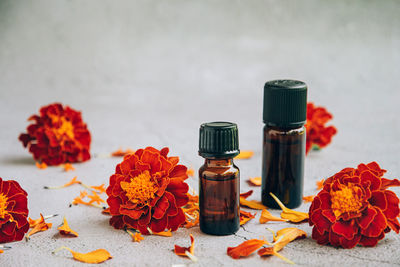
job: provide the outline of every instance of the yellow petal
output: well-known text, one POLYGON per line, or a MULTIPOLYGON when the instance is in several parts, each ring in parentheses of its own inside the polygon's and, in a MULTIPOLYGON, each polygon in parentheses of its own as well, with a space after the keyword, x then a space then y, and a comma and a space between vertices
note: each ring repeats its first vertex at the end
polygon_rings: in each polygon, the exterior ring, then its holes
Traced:
POLYGON ((67 221, 65 217, 64 216, 63 223, 63 224, 57 228, 59 230, 60 234, 64 235, 68 235, 76 237, 78 237, 78 233, 74 231, 71 229, 70 228, 67 221))
POLYGON ((72 255, 75 260, 86 263, 100 263, 112 258, 112 257, 108 251, 104 249, 99 249, 92 251, 88 253, 82 253, 76 252, 67 247, 61 247, 54 252, 56 252, 62 249, 65 249, 71 252, 72 255))
POLYGON ((37 168, 40 169, 46 169, 47 168, 47 164, 43 162, 41 163, 37 162, 35 163, 37 168))
POLYGON ((254 177, 249 179, 249 183, 255 186, 261 186, 262 182, 261 177, 254 177))
POLYGON ((26 239, 29 239, 30 236, 38 232, 46 231, 52 227, 52 223, 46 223, 42 214, 40 214, 41 218, 40 217, 39 221, 35 220, 36 224, 34 225, 32 230, 27 234, 26 239))
POLYGON ((296 223, 308 220, 309 216, 309 214, 304 212, 295 211, 285 207, 283 203, 272 193, 269 194, 274 198, 274 199, 280 207, 282 209, 281 218, 286 219, 292 222, 296 223))
POLYGON ((266 209, 267 207, 262 204, 261 202, 252 200, 248 200, 243 197, 240 197, 240 205, 253 209, 260 210, 266 209))
POLYGON ((263 209, 260 217, 259 221, 261 224, 265 223, 269 221, 288 221, 285 219, 279 218, 275 216, 272 215, 267 209, 263 209))
POLYGON ((235 159, 248 159, 252 157, 254 153, 255 152, 251 151, 242 150, 239 155, 236 156, 235 159))
POLYGON ((171 237, 172 235, 172 234, 171 230, 167 230, 169 231, 157 232, 152 232, 152 235, 155 235, 167 237, 171 237))
POLYGON ((241 210, 240 211, 240 225, 243 225, 252 219, 255 218, 255 214, 252 214, 252 213, 241 210))
POLYGON ((309 195, 311 196, 305 196, 303 197, 303 201, 308 202, 312 202, 315 196, 313 195, 309 195))

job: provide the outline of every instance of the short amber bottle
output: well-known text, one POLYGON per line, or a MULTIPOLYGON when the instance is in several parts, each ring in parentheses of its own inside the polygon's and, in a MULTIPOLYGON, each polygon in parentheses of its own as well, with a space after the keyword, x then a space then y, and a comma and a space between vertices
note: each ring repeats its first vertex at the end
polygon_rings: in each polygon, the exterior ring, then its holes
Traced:
POLYGON ((263 116, 264 122, 262 172, 262 200, 263 204, 271 208, 280 209, 274 199, 270 196, 270 192, 277 196, 288 208, 296 208, 302 204, 304 163, 305 155, 306 132, 304 125, 306 121, 307 91, 307 87, 304 82, 293 80, 275 80, 266 83, 264 89, 264 112, 263 116))
POLYGON ((233 158, 239 154, 238 141, 238 130, 236 124, 227 122, 212 122, 203 124, 200 126, 199 151, 199 155, 205 158, 205 164, 199 168, 199 189, 200 223, 200 228, 202 232, 214 235, 227 235, 236 233, 240 227, 239 206, 240 176, 238 167, 234 165, 233 158))

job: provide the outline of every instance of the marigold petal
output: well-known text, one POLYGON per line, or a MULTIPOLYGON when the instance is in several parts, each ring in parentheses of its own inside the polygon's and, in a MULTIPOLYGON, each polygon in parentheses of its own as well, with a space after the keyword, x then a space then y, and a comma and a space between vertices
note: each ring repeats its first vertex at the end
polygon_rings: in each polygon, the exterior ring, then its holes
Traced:
POLYGON ((387 218, 392 219, 394 219, 400 215, 399 202, 399 200, 394 192, 387 190, 384 191, 384 193, 388 204, 386 210, 382 210, 387 218))
POLYGON ((179 208, 176 216, 169 216, 168 219, 168 224, 167 228, 170 229, 172 230, 170 231, 174 231, 178 229, 180 225, 182 225, 185 221, 185 216, 181 208, 179 208))
POLYGON ((270 221, 288 221, 285 219, 279 218, 275 216, 272 215, 267 209, 263 209, 260 217, 259 220, 260 223, 263 224, 270 221))
POLYGON ((354 221, 352 220, 350 221, 338 221, 332 225, 332 231, 337 234, 344 237, 349 240, 353 239, 356 234, 357 234, 358 230, 356 225, 354 221))
POLYGON ((75 260, 86 263, 100 263, 112 258, 112 257, 108 251, 104 249, 99 249, 86 253, 81 253, 74 251, 67 247, 60 247, 60 248, 55 251, 55 252, 61 250, 61 249, 65 249, 71 252, 72 255, 75 260))
POLYGON ((153 218, 157 219, 161 219, 165 214, 170 205, 167 197, 165 196, 161 197, 157 203, 157 204, 154 208, 153 214, 153 218))
POLYGON ((383 239, 385 235, 383 231, 378 237, 374 237, 362 236, 359 242, 359 244, 360 244, 366 247, 372 247, 376 246, 379 241, 379 240, 383 239))
POLYGON ((253 200, 248 200, 242 197, 240 197, 240 205, 243 206, 247 207, 251 209, 262 210, 268 208, 261 203, 261 202, 253 200))
POLYGON ((386 218, 380 209, 376 209, 377 213, 373 220, 366 229, 361 229, 361 234, 368 237, 376 237, 380 236, 387 226, 387 220, 386 218))
POLYGON ((261 186, 262 182, 262 181, 261 177, 252 177, 254 178, 250 178, 249 181, 250 184, 256 186, 261 186))
POLYGON ((360 174, 361 183, 364 185, 368 184, 369 182, 370 186, 369 186, 372 192, 380 189, 381 185, 381 180, 370 171, 365 171, 360 174))
POLYGON ((189 256, 185 253, 188 252, 194 256, 194 247, 195 243, 194 242, 194 238, 192 234, 190 234, 190 237, 191 243, 190 247, 183 247, 176 245, 174 247, 174 252, 176 255, 183 256, 189 256))
POLYGON ((241 192, 240 197, 247 199, 251 194, 252 196, 253 190, 249 190, 248 192, 242 193, 241 192))
POLYGON ((286 219, 290 220, 289 221, 297 223, 302 222, 309 219, 309 214, 304 212, 295 211, 288 208, 284 206, 284 204, 272 193, 269 194, 274 198, 274 199, 280 207, 282 209, 281 218, 286 219))
POLYGON ((329 243, 329 232, 324 230, 322 234, 319 231, 317 227, 314 227, 312 230, 312 238, 317 241, 317 243, 321 245, 325 245, 329 243))
POLYGON ((381 188, 379 189, 384 190, 390 187, 396 186, 400 186, 400 180, 394 179, 392 180, 384 178, 381 178, 381 183, 382 181, 381 188))
POLYGON ((234 158, 237 159, 247 159, 251 158, 254 154, 254 152, 249 150, 243 150, 234 158))
POLYGON ((231 257, 235 259, 239 259, 240 257, 244 257, 248 256, 264 245, 267 242, 265 240, 253 239, 245 241, 236 247, 228 247, 227 250, 227 254, 231 257))
POLYGON ((60 234, 65 235, 74 236, 72 237, 77 237, 79 236, 77 232, 73 231, 69 226, 67 221, 65 217, 64 216, 63 223, 63 224, 57 228, 59 230, 60 234))

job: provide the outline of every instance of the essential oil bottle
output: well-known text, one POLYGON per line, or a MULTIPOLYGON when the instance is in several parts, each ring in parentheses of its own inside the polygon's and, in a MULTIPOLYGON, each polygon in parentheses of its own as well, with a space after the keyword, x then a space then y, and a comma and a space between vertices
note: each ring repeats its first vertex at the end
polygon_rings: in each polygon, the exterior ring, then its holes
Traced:
POLYGON ((233 158, 239 154, 238 135, 238 129, 236 124, 228 122, 211 122, 200 125, 199 149, 199 155, 205 158, 205 163, 199 168, 199 196, 200 218, 200 228, 202 232, 213 235, 228 235, 236 233, 240 226, 239 202, 240 182, 239 168, 233 164, 233 158))
POLYGON ((262 181, 262 203, 271 208, 279 209, 279 207, 270 195, 270 191, 274 194, 289 208, 295 208, 301 205, 303 192, 303 178, 305 153, 306 133, 304 125, 306 121, 307 95, 307 86, 304 82, 293 80, 274 80, 266 83, 264 89, 263 121, 265 123, 263 135, 262 181))

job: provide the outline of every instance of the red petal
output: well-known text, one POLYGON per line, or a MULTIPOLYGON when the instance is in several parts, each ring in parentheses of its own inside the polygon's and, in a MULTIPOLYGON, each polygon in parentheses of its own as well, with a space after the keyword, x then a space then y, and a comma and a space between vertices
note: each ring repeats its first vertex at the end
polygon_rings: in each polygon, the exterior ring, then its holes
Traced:
POLYGON ((172 171, 171 172, 169 176, 171 178, 177 178, 183 180, 184 180, 188 178, 187 171, 187 167, 183 165, 176 165, 172 171))
POLYGON ((170 183, 168 185, 166 190, 173 193, 186 193, 188 190, 189 189, 188 184, 187 184, 180 179, 175 178, 171 178, 173 179, 170 179, 170 183))
POLYGON ((332 226, 331 230, 335 233, 341 236, 343 236, 347 239, 349 240, 353 239, 356 234, 357 234, 358 230, 353 220, 349 221, 338 221, 332 225, 332 226))
POLYGON ((180 225, 182 225, 185 221, 185 216, 182 210, 179 207, 177 215, 175 216, 168 217, 168 224, 167 228, 172 230, 173 231, 177 230, 180 225))
POLYGON ((169 152, 169 148, 167 147, 165 147, 161 149, 160 153, 163 157, 167 158, 167 156, 169 152))
POLYGON ((392 220, 389 220, 388 218, 388 223, 389 227, 393 230, 398 234, 400 230, 400 224, 397 218, 396 218, 392 220))
POLYGON ((161 219, 165 214, 170 205, 167 197, 166 196, 162 196, 164 197, 160 198, 156 205, 153 209, 153 218, 157 219, 161 219))
POLYGON ((390 180, 391 179, 381 178, 382 183, 381 188, 382 190, 386 189, 390 187, 396 186, 400 186, 400 181, 396 179, 390 180))
POLYGON ((357 219, 359 225, 361 229, 366 229, 370 224, 373 220, 377 214, 377 213, 376 209, 372 208, 368 208, 364 210, 362 214, 362 217, 357 219))
POLYGON ((369 198, 369 203, 373 206, 379 207, 382 211, 385 211, 387 208, 388 203, 387 202, 385 195, 382 191, 375 191, 371 193, 373 194, 372 195, 370 199, 369 198))
POLYGON ((321 235, 326 231, 330 231, 329 230, 331 226, 332 225, 330 221, 322 215, 322 210, 319 209, 315 211, 310 215, 310 220, 314 223, 317 229, 321 235))
POLYGON ((357 245, 361 238, 361 235, 355 235, 353 239, 349 240, 345 238, 340 238, 340 243, 343 248, 349 249, 355 247, 357 245))
MULTIPOLYGON (((121 205, 120 210, 119 208, 120 214, 128 216, 134 220, 138 220, 145 212, 146 211, 142 209, 138 210, 132 209, 128 209, 122 206, 121 205)), ((111 209, 110 210, 111 212, 111 209)))
POLYGON ((383 231, 378 237, 372 237, 362 236, 360 242, 359 240, 359 244, 360 244, 366 247, 371 247, 376 246, 379 240, 383 239, 385 235, 383 231))
POLYGON ((168 216, 166 215, 159 220, 153 218, 151 221, 150 228, 153 232, 160 232, 164 231, 168 224, 168 216))
POLYGON ((144 163, 146 163, 150 165, 151 167, 151 173, 153 174, 161 170, 161 166, 160 155, 157 153, 152 152, 148 150, 145 150, 142 155, 141 160, 144 163))
POLYGON ((316 227, 315 226, 312 230, 312 238, 317 241, 318 244, 324 245, 329 243, 329 232, 327 232, 327 231, 322 234, 318 231, 316 227))
POLYGON ((365 171, 360 174, 361 183, 364 185, 370 184, 370 187, 371 191, 375 191, 380 189, 381 185, 381 180, 370 171, 365 171))
POLYGON ((376 237, 380 236, 387 226, 387 221, 384 215, 380 209, 376 209, 377 213, 377 214, 374 219, 370 224, 368 228, 364 229, 361 230, 361 234, 368 237, 376 237))
POLYGON ((391 191, 387 190, 384 191, 385 194, 388 205, 387 204, 388 208, 384 211, 385 216, 390 219, 394 219, 398 216, 400 215, 399 203, 399 199, 397 198, 396 194, 391 191))

